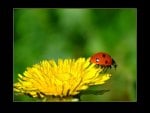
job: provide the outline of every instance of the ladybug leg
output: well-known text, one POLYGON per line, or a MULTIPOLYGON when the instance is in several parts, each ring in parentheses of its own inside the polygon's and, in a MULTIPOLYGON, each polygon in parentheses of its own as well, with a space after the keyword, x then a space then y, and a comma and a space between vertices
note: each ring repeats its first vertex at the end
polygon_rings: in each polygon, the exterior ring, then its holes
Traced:
POLYGON ((113 67, 109 66, 110 69, 113 67))
POLYGON ((101 65, 97 64, 96 63, 95 68, 99 68, 100 66, 101 65))
POLYGON ((103 72, 104 70, 104 74, 107 70, 112 68, 111 64, 110 66, 108 66, 104 67, 104 68, 103 72))
POLYGON ((101 68, 105 69, 105 66, 101 65, 101 68))
POLYGON ((108 67, 104 67, 103 73, 104 72, 105 73, 108 69, 108 67))
POLYGON ((112 59, 112 64, 116 70, 117 66, 116 62, 112 59))
POLYGON ((106 67, 109 69, 113 68, 111 66, 111 65, 106 67))
POLYGON ((104 67, 103 72, 105 73, 107 69, 108 68, 104 67))

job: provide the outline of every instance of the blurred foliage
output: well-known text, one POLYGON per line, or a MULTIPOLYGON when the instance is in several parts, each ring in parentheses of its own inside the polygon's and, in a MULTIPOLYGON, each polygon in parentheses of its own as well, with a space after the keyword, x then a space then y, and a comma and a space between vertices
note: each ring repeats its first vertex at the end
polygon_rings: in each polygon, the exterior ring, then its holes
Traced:
MULTIPOLYGON (((106 84, 92 88, 92 90, 110 90, 102 95, 82 95, 81 98, 84 101, 100 101, 104 102, 115 101, 137 101, 137 90, 136 86, 137 80, 137 44, 136 46, 137 38, 137 10, 133 8, 129 9, 73 9, 65 8, 67 9, 62 9, 34 8, 32 9, 28 8, 22 9, 18 9, 14 9, 14 66, 13 81, 17 83, 17 77, 18 73, 22 74, 26 69, 26 67, 29 67, 37 63, 42 60, 49 59, 68 58, 89 57, 93 54, 100 51, 108 52, 115 60, 117 62, 118 66, 116 70, 111 70, 113 75, 111 79, 106 82, 106 84)), ((29 101, 34 100, 28 97, 24 96, 14 96, 14 101, 29 101)))

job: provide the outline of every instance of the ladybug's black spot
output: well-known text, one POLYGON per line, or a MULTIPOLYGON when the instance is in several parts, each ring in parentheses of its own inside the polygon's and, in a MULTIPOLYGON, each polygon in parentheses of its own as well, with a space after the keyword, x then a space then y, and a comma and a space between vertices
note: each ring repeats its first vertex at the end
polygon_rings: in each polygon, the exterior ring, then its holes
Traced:
POLYGON ((106 64, 109 62, 106 60, 105 63, 106 64))
POLYGON ((103 55, 101 56, 105 58, 106 55, 105 54, 101 54, 103 55))

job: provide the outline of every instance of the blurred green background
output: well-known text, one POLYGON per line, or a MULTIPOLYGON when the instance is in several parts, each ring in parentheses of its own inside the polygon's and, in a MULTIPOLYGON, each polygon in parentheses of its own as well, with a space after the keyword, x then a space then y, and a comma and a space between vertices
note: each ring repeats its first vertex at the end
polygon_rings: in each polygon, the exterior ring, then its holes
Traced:
MULTIPOLYGON (((136 86, 137 80, 137 34, 137 10, 133 8, 129 9, 112 9, 75 9, 71 8, 61 9, 36 8, 32 9, 29 8, 21 9, 18 8, 13 10, 14 18, 14 66, 13 81, 17 82, 18 73, 22 74, 26 69, 26 67, 29 67, 37 63, 42 60, 49 59, 68 58, 89 57, 95 53, 100 51, 107 52, 113 57, 118 65, 117 70, 112 72, 113 74, 112 78, 102 85, 97 87, 93 87, 93 89, 109 89, 110 91, 102 95, 82 95, 81 97, 82 101, 98 101, 102 102, 123 101, 128 101, 130 102, 137 101, 137 90, 136 86)), ((14 95, 14 101, 30 101, 35 100, 25 96, 18 96, 14 95)))

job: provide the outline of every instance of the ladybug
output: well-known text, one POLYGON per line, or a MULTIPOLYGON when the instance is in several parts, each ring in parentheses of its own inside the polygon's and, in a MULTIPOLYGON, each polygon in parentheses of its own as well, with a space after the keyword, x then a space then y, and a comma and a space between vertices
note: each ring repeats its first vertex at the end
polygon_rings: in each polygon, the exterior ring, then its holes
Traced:
POLYGON ((105 69, 106 67, 106 71, 109 67, 110 68, 113 66, 116 70, 117 65, 113 58, 107 53, 103 52, 99 52, 91 56, 90 61, 91 63, 95 63, 97 67, 102 66, 100 67, 105 69))

